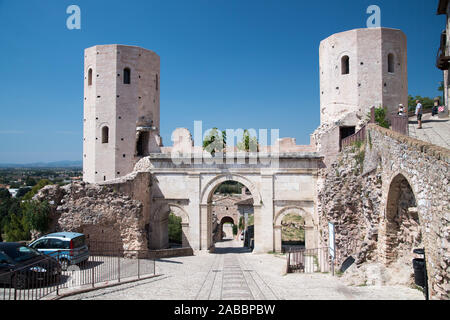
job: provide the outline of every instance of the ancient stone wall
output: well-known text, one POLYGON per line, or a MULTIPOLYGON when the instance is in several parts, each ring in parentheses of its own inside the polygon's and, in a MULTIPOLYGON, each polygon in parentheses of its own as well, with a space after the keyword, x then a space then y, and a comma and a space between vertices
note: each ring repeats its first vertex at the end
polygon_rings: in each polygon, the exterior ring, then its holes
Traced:
MULTIPOLYGON (((82 182, 75 182, 69 185, 62 187, 55 185, 46 186, 33 198, 37 200, 47 200, 51 205, 51 220, 49 232, 68 231, 84 233, 90 242, 103 242, 107 248, 117 247, 126 250, 148 250, 148 245, 146 219, 143 202, 135 199, 142 195, 136 194, 140 182, 145 182, 145 176, 140 176, 131 181, 123 181, 114 185, 95 185, 82 182)), ((150 187, 146 186, 147 193, 150 187)))
MULTIPOLYGON (((449 266, 450 262, 449 245, 449 223, 450 219, 449 180, 450 151, 424 142, 413 139, 375 125, 368 125, 367 137, 361 148, 355 145, 345 149, 331 166, 322 170, 320 174, 318 194, 318 208, 322 230, 326 230, 326 222, 336 222, 336 243, 341 260, 353 254, 361 270, 370 270, 362 264, 377 263, 378 280, 373 282, 395 284, 412 284, 412 260, 415 256, 411 251, 416 248, 425 248, 431 298, 437 299, 448 299, 450 290, 449 285, 449 266)), ((322 239, 326 244, 328 235, 325 231, 322 235, 322 239)))

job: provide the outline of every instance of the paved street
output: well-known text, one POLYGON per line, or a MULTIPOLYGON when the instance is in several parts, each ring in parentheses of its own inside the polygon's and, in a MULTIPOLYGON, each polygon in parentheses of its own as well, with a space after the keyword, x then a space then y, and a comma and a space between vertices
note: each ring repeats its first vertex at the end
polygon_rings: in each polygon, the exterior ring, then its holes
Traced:
POLYGON ((341 283, 337 277, 333 277, 329 274, 284 274, 285 262, 284 258, 269 254, 251 254, 241 247, 239 242, 226 241, 217 244, 217 249, 215 254, 200 256, 160 259, 156 266, 158 277, 137 282, 99 290, 66 298, 67 299, 101 299, 106 300, 117 299, 122 300, 133 299, 156 300, 272 300, 322 300, 326 299, 339 300, 377 300, 381 299, 396 300, 423 300, 423 294, 417 290, 401 286, 391 287, 350 287, 341 283))
POLYGON ((450 118, 443 119, 439 119, 438 116, 432 117, 431 114, 424 114, 423 116, 422 129, 417 129, 418 125, 416 116, 409 119, 409 135, 413 138, 424 141, 443 147, 450 149, 450 118))

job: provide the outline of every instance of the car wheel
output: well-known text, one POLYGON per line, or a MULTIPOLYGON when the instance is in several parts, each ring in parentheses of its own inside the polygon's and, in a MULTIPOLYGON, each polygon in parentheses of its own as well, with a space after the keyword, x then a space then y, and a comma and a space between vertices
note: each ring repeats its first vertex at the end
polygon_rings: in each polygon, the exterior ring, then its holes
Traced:
POLYGON ((13 281, 13 282, 15 289, 24 289, 26 288, 28 283, 26 275, 19 273, 17 273, 14 278, 13 281))
POLYGON ((67 271, 67 270, 69 266, 70 265, 68 260, 66 259, 61 259, 60 262, 61 268, 63 271, 67 271))

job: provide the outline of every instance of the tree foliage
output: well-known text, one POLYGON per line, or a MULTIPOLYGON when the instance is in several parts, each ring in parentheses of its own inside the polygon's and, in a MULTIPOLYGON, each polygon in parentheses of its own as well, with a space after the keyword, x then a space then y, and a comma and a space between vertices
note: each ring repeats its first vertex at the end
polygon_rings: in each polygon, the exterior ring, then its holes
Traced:
POLYGON ((50 207, 47 201, 39 202, 41 201, 24 201, 21 205, 23 215, 27 219, 30 229, 40 231, 38 232, 45 233, 48 229, 49 223, 50 207))
POLYGON ((216 128, 213 128, 205 138, 203 142, 203 149, 209 153, 214 156, 215 152, 224 152, 226 148, 226 131, 220 131, 216 128))
POLYGON ((427 109, 432 109, 432 108, 434 105, 434 99, 428 97, 416 96, 414 97, 410 95, 408 97, 408 111, 415 111, 416 107, 416 100, 420 100, 424 110, 427 109))
POLYGON ((171 212, 169 215, 168 224, 168 230, 169 242, 182 244, 182 227, 181 222, 182 224, 182 219, 171 212))
POLYGON ((250 152, 257 152, 259 151, 259 147, 257 137, 251 136, 249 132, 249 130, 245 129, 243 135, 242 141, 237 144, 237 148, 241 151, 250 152))
MULTIPOLYGON (((387 115, 387 108, 385 107, 378 107, 380 108, 375 108, 375 123, 376 123, 380 126, 385 128, 389 128, 390 126, 390 124, 388 118, 386 117, 387 115)), ((368 116, 369 120, 371 116, 370 111, 367 116, 368 116)))

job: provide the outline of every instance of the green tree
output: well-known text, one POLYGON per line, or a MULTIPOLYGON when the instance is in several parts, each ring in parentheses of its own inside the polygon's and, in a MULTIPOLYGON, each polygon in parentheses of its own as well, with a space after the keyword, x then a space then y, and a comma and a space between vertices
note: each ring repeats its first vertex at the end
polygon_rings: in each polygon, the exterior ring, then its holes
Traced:
POLYGON ((9 242, 14 242, 19 241, 30 240, 31 236, 30 232, 30 228, 26 217, 22 215, 13 213, 10 217, 9 221, 6 223, 5 228, 6 240, 9 242))
POLYGON ((32 187, 36 185, 37 184, 36 180, 29 176, 28 175, 25 181, 25 185, 28 186, 32 187))
POLYGON ((257 137, 252 137, 247 129, 245 129, 243 135, 242 141, 237 144, 237 148, 242 151, 249 152, 257 152, 259 151, 259 147, 257 137))
POLYGON ((243 216, 241 216, 239 220, 239 230, 244 230, 245 228, 245 220, 243 216))
POLYGON ((26 187, 21 187, 23 188, 19 188, 18 192, 17 190, 16 198, 20 198, 22 197, 30 191, 31 191, 32 188, 26 187))
POLYGON ((203 142, 203 149, 209 153, 214 156, 215 152, 224 152, 226 148, 226 131, 219 131, 218 128, 213 128, 205 138, 203 142))
POLYGON ((39 202, 41 201, 24 201, 21 205, 22 213, 26 219, 29 227, 32 230, 36 230, 44 234, 48 229, 49 224, 50 206, 47 201, 39 202))
POLYGON ((50 180, 46 179, 42 179, 26 194, 23 196, 23 200, 31 200, 35 194, 37 194, 40 189, 47 185, 51 185, 52 183, 50 180))
POLYGON ((0 242, 3 241, 2 234, 4 230, 4 226, 9 213, 9 208, 11 204, 11 200, 12 198, 10 193, 7 189, 3 188, 0 188, 0 242))
POLYGON ((182 220, 181 218, 172 213, 169 214, 168 225, 168 230, 169 242, 177 243, 181 244, 182 242, 182 225, 181 227, 182 220))
POLYGON ((410 95, 408 97, 408 111, 415 111, 416 105, 416 100, 420 100, 424 110, 429 109, 431 109, 434 105, 434 99, 427 97, 423 97, 418 95, 414 97, 410 95))
MULTIPOLYGON (((387 112, 387 108, 385 107, 378 107, 380 108, 375 108, 375 123, 376 123, 380 126, 385 128, 389 128, 390 126, 390 124, 388 119, 386 116, 387 112)), ((369 111, 368 116, 369 120, 371 116, 369 111)))
POLYGON ((232 226, 233 235, 237 235, 238 231, 238 227, 234 224, 232 226))

